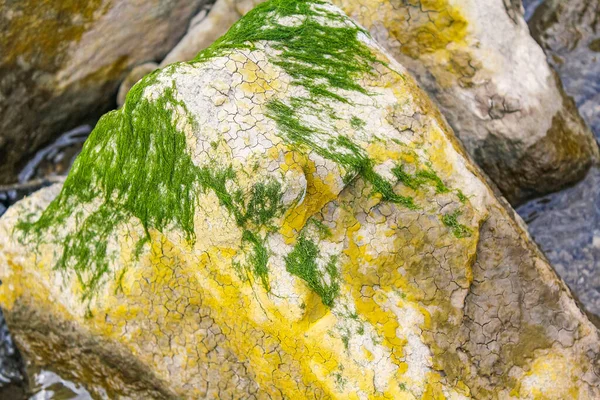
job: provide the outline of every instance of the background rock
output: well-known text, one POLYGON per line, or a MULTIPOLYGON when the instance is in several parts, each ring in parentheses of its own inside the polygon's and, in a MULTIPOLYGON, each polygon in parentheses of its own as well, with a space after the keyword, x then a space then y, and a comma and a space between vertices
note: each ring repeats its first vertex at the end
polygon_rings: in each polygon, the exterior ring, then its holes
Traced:
POLYGON ((529 23, 532 35, 540 44, 547 54, 548 61, 558 72, 568 95, 573 97, 583 117, 599 138, 600 136, 600 72, 600 0, 546 0, 534 12, 529 23))
MULTIPOLYGON (((600 316, 600 225, 600 170, 596 167, 591 170, 584 181, 569 189, 531 202, 521 207, 518 211, 528 223, 530 233, 547 255, 556 269, 590 312, 600 316)), ((594 48, 594 43, 600 41, 600 24, 598 17, 600 10, 600 2, 596 1, 546 1, 536 9, 539 2, 525 2, 528 14, 533 16, 530 22, 532 34, 547 52, 548 60, 558 71, 568 95, 573 97, 583 117, 595 133, 596 137, 600 137, 600 54, 594 48)))
POLYGON ((0 160, 0 183, 15 183, 17 173, 39 148, 49 143, 60 132, 97 117, 113 106, 118 85, 132 67, 144 61, 160 60, 178 41, 185 32, 188 22, 208 0, 142 0, 133 2, 120 0, 97 0, 87 1, 57 0, 44 1, 28 0, 18 1, 0 0, 0 160))
POLYGON ((512 203, 517 204, 528 198, 558 190, 567 184, 581 180, 599 153, 597 146, 570 99, 565 96, 541 49, 530 37, 527 26, 521 15, 521 1, 496 0, 485 2, 473 0, 420 2, 407 2, 400 6, 391 1, 361 0, 357 1, 335 0, 345 11, 370 30, 376 39, 392 52, 394 56, 414 74, 419 82, 439 103, 442 111, 469 152, 512 203))
POLYGON ((41 190, 10 208, 0 221, 0 275, 7 284, 0 287, 0 302, 24 352, 52 360, 67 372, 79 374, 93 394, 103 387, 112 398, 121 395, 148 398, 197 397, 358 397, 374 393, 391 397, 556 398, 594 399, 600 396, 600 344, 597 328, 591 324, 503 200, 496 198, 475 165, 469 160, 439 112, 399 63, 333 7, 318 5, 313 13, 305 1, 268 2, 196 59, 150 74, 131 91, 124 107, 101 118, 65 183, 41 190))
MULTIPOLYGON (((160 63, 159 67, 164 67, 175 62, 191 60, 202 50, 211 45, 214 41, 220 37, 243 15, 255 5, 265 0, 217 0, 215 3, 195 17, 185 35, 160 63)), ((139 81, 145 74, 144 72, 150 72, 150 64, 145 67, 132 71, 120 85, 117 101, 119 107, 123 105, 125 101, 125 97, 133 85, 139 81)))

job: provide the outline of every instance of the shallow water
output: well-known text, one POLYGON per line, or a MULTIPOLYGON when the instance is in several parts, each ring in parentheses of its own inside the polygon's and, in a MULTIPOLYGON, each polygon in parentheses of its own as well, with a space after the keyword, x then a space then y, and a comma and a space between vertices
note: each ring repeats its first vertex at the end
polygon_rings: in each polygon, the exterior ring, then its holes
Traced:
POLYGON ((29 400, 90 400, 92 397, 87 390, 80 385, 64 379, 55 373, 49 370, 32 367, 28 372, 31 379, 31 392, 29 400))

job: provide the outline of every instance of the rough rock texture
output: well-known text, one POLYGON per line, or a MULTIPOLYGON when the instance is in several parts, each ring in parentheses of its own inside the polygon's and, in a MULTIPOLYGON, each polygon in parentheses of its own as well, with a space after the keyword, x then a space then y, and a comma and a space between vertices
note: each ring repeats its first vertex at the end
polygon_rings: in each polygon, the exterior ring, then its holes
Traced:
POLYGON ((598 398, 600 394, 600 343, 598 332, 581 311, 511 211, 496 199, 433 105, 398 63, 334 6, 316 1, 271 0, 254 9, 221 39, 193 60, 150 74, 132 89, 123 108, 102 117, 64 184, 44 189, 10 208, 0 221, 0 302, 15 337, 25 352, 50 361, 67 374, 75 372, 92 392, 143 398, 429 398, 598 398))
MULTIPOLYGON (((597 145, 579 115, 571 100, 562 91, 560 83, 546 62, 544 53, 530 36, 518 1, 496 0, 485 2, 474 0, 412 0, 403 2, 386 0, 332 0, 349 15, 357 20, 415 76, 419 82, 440 104, 442 111, 469 152, 514 205, 525 199, 557 190, 582 178, 598 155, 597 145)), ((214 7, 215 13, 192 29, 162 64, 190 59, 194 54, 207 46, 221 34, 222 30, 249 8, 249 4, 261 0, 218 0, 214 7)))
POLYGON ((0 183, 12 183, 21 167, 38 149, 52 140, 57 133, 77 125, 87 118, 96 118, 112 106, 119 83, 133 66, 141 62, 161 59, 178 41, 185 32, 188 22, 207 0, 96 0, 84 1, 62 0, 0 0, 0 160, 0 183))
POLYGON ((531 234, 547 256, 558 273, 573 290, 588 311, 600 316, 600 172, 599 168, 593 168, 584 181, 574 187, 548 197, 532 201, 519 208, 519 213, 526 221, 531 234))

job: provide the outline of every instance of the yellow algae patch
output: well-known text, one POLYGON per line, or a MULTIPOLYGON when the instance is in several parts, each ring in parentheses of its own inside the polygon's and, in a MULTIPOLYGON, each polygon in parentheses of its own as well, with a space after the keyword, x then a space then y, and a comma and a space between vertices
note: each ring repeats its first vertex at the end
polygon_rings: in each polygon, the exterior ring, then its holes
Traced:
POLYGON ((333 3, 340 7, 350 16, 357 20, 371 32, 375 39, 385 44, 397 56, 420 60, 434 76, 442 87, 449 87, 459 81, 461 85, 470 85, 476 70, 468 46, 468 21, 458 7, 447 0, 410 0, 401 4, 388 0, 333 0, 333 3))
POLYGON ((285 157, 285 167, 281 166, 284 170, 294 169, 302 171, 306 179, 306 190, 303 197, 296 206, 291 208, 286 213, 280 231, 288 244, 294 243, 297 236, 306 223, 307 220, 322 209, 324 205, 336 198, 340 190, 338 180, 333 172, 329 172, 324 176, 319 175, 314 161, 302 153, 289 151, 285 157))
POLYGON ((439 375, 434 374, 433 372, 428 375, 428 380, 425 386, 425 390, 421 399, 424 400, 446 400, 446 396, 444 395, 442 385, 440 381, 439 375))
MULTIPOLYGON (((269 63, 262 68, 252 60, 247 59, 239 71, 242 75, 244 79, 240 86, 241 89, 247 94, 261 94, 269 92, 274 93, 281 88, 281 82, 279 76, 269 63)), ((260 98, 261 102, 266 102, 269 97, 260 98)))
POLYGON ((562 399, 574 399, 579 398, 579 390, 577 381, 583 372, 578 368, 579 364, 575 360, 568 358, 557 352, 554 352, 546 355, 537 357, 531 365, 531 368, 519 383, 518 393, 521 398, 529 398, 539 400, 562 399))
POLYGON ((223 254, 219 248, 212 248, 196 257, 185 245, 181 238, 172 240, 156 231, 151 231, 150 251, 138 263, 138 268, 126 270, 122 282, 122 288, 111 301, 103 303, 93 310, 94 319, 89 321, 96 331, 122 342, 143 361, 150 364, 166 379, 179 367, 186 366, 181 379, 192 379, 193 371, 205 365, 226 377, 227 362, 216 366, 211 360, 211 343, 223 352, 232 354, 240 362, 244 362, 261 389, 266 393, 297 397, 299 393, 317 390, 328 396, 342 393, 373 392, 372 381, 363 373, 357 361, 362 358, 348 352, 340 338, 332 334, 339 318, 330 311, 317 320, 305 319, 292 325, 280 310, 286 305, 275 304, 259 286, 244 285, 236 275, 231 264, 231 254, 223 254), (331 376, 343 364, 343 378, 348 383, 340 387, 331 376), (213 333, 217 331, 223 336, 216 344, 213 333), (207 320, 211 329, 198 330, 207 320))

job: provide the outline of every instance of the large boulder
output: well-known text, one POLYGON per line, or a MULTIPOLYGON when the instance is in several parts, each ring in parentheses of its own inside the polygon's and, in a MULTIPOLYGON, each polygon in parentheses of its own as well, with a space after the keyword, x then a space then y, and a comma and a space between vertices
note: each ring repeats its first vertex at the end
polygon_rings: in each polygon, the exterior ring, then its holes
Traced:
POLYGON ((0 0, 0 160, 0 183, 12 183, 21 167, 39 148, 53 139, 57 133, 72 127, 89 118, 97 118, 111 107, 119 84, 133 66, 144 61, 159 60, 174 46, 185 32, 188 22, 207 0, 98 0, 88 1, 54 0, 41 1, 27 0, 0 0))
MULTIPOLYGON (((438 103, 442 111, 469 152, 514 205, 528 198, 554 191, 581 179, 598 156, 597 144, 570 99, 564 94, 559 81, 545 60, 544 53, 531 37, 523 17, 520 2, 504 0, 481 1, 471 0, 418 1, 331 0, 368 29, 375 38, 380 43, 415 76, 417 80, 438 103)), ((187 60, 218 38, 226 28, 252 5, 263 0, 218 0, 208 18, 192 28, 166 58, 162 65, 187 60)))
POLYGON ((66 182, 42 190, 11 207, 0 221, 0 301, 16 340, 27 355, 52 362, 53 367, 82 381, 96 396, 144 398, 505 398, 592 399, 600 397, 600 342, 597 328, 588 320, 511 211, 494 194, 464 152, 436 108, 407 73, 369 34, 329 3, 313 0, 272 0, 251 11, 222 38, 194 59, 150 74, 132 89, 123 108, 105 115, 87 141, 66 182))

